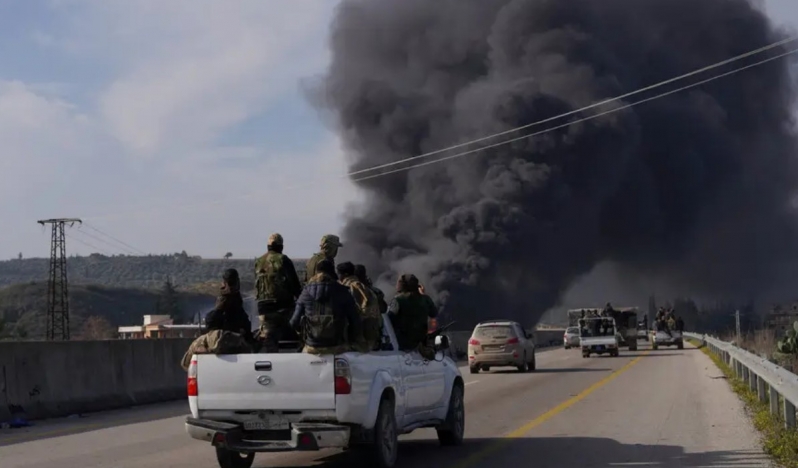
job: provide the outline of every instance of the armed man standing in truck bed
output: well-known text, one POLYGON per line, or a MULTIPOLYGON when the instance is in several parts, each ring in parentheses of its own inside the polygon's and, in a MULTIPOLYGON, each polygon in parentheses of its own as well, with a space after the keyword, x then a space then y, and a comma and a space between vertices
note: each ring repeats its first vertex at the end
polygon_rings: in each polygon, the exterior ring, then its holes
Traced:
POLYGON ((270 353, 279 352, 279 340, 290 330, 288 322, 294 310, 296 300, 301 293, 302 287, 293 263, 289 257, 282 253, 284 246, 283 236, 275 232, 269 237, 266 254, 257 259, 255 266, 257 303, 260 324, 259 337, 262 341, 265 352, 270 353))
POLYGON ((396 287, 396 293, 388 309, 388 313, 397 336, 397 340, 401 350, 406 351, 418 350, 422 357, 429 360, 435 357, 435 351, 427 345, 428 319, 437 317, 438 309, 430 297, 426 295, 423 287, 414 274, 404 274, 399 277, 396 287))
MULTIPOLYGON (((305 275, 305 284, 318 273, 317 267, 319 262, 325 259, 332 263, 335 267, 335 259, 338 253, 339 248, 344 247, 338 236, 330 234, 322 236, 320 243, 320 251, 316 253, 307 261, 305 275)), ((334 270, 331 275, 337 280, 338 280, 336 272, 334 270)))

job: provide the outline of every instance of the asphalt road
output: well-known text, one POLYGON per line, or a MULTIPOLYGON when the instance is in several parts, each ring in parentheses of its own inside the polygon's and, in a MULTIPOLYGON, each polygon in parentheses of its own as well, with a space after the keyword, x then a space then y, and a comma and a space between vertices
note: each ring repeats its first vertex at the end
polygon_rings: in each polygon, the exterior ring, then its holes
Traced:
MULTIPOLYGON (((637 352, 622 351, 620 358, 600 357, 582 358, 579 351, 558 349, 539 353, 537 372, 524 374, 498 369, 472 376, 463 368, 466 385, 466 440, 460 448, 439 448, 434 430, 420 430, 401 439, 399 467, 474 468, 508 467, 565 468, 644 466, 669 467, 772 467, 759 448, 758 436, 721 373, 703 353, 693 348, 650 351, 644 346, 637 352)), ((18 430, 0 432, 0 465, 4 468, 156 468, 217 468, 214 452, 209 444, 190 439, 184 432, 183 419, 188 406, 181 402, 98 414, 83 419, 48 422, 22 432, 18 430)), ((333 451, 320 453, 257 455, 254 467, 316 467, 341 468, 359 463, 351 454, 333 451)))

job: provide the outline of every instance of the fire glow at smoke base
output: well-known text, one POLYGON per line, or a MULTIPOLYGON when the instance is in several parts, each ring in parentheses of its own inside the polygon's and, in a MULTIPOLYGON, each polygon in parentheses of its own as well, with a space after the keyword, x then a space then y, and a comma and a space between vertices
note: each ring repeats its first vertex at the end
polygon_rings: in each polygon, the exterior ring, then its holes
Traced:
MULTIPOLYGON (((791 114, 795 93, 786 58, 677 94, 547 134, 434 165, 356 183, 369 194, 365 211, 351 215, 344 232, 346 257, 364 263, 386 288, 398 272, 414 272, 462 326, 490 318, 513 318, 533 325, 573 282, 601 261, 617 261, 628 274, 659 278, 694 294, 750 297, 774 291, 796 260, 796 217, 789 203, 798 182, 796 141, 791 114)), ((315 105, 332 118, 347 147, 352 171, 392 162, 557 115, 715 63, 787 37, 774 30, 766 16, 745 0, 438 0, 343 0, 337 12, 331 35, 332 62, 325 76, 309 91, 315 105)), ((767 57, 765 53, 709 73, 714 75, 767 57)), ((634 101, 689 83, 692 78, 630 99, 634 101)))

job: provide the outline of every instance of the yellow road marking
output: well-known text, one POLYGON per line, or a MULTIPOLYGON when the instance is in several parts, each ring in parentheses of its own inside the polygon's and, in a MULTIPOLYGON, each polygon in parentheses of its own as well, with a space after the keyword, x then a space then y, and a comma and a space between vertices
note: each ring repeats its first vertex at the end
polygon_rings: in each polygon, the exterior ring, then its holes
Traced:
POLYGON ((467 468, 503 448, 515 438, 520 438, 533 429, 582 400, 617 377, 619 375, 626 371, 642 359, 645 355, 651 352, 646 350, 642 355, 634 359, 619 369, 592 385, 575 396, 563 402, 524 425, 503 436, 504 437, 482 450, 473 454, 462 461, 452 466, 452 468, 467 468))

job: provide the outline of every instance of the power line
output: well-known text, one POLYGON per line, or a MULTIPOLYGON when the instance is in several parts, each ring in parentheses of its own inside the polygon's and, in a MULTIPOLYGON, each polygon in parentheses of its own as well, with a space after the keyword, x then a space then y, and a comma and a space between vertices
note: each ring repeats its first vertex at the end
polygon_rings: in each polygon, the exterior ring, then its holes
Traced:
MULTIPOLYGON (((796 40, 798 35, 759 48, 675 77, 611 98, 607 99, 567 112, 497 133, 430 152, 375 166, 346 173, 335 178, 349 178, 354 182, 371 179, 452 159, 546 133, 628 108, 682 91, 795 53, 798 49, 792 50, 764 60, 664 93, 590 116, 529 134, 429 161, 359 178, 352 178, 352 176, 385 168, 424 158, 523 130, 592 109, 684 79, 740 60, 796 40)), ((191 204, 173 207, 177 209, 184 209, 196 206, 208 206, 228 202, 229 200, 217 200, 197 204, 191 204)), ((275 188, 279 190, 293 190, 299 188, 305 188, 317 185, 321 180, 305 184, 275 188)), ((248 198, 262 194, 259 192, 233 198, 248 198)), ((94 219, 115 216, 111 214, 106 216, 94 217, 94 219)))
POLYGON ((126 247, 135 252, 146 256, 146 253, 138 249, 127 243, 122 241, 115 237, 99 229, 88 223, 83 224, 90 229, 113 240, 119 244, 126 247))
POLYGON ((78 233, 93 239, 111 248, 121 252, 125 254, 136 253, 129 249, 122 248, 107 241, 99 237, 82 230, 78 229, 78 233))
POLYGON ((82 240, 79 238, 72 236, 68 234, 65 234, 67 238, 68 238, 94 250, 99 253, 101 253, 107 256, 112 256, 112 254, 100 248, 82 240))
POLYGON ((372 175, 354 179, 351 181, 356 182, 370 179, 421 167, 461 157, 478 152, 537 136, 610 114, 683 91, 745 70, 798 52, 798 48, 787 52, 740 68, 663 93, 599 113, 562 124, 537 132, 510 139, 493 144, 480 147, 475 149, 412 165, 372 175))
POLYGON ((648 86, 634 91, 601 101, 570 111, 525 125, 444 148, 396 161, 348 173, 347 177, 395 165, 413 160, 424 158, 505 135, 543 124, 627 98, 684 79, 734 62, 796 40, 798 36, 796 36, 741 54, 731 58, 648 86))

